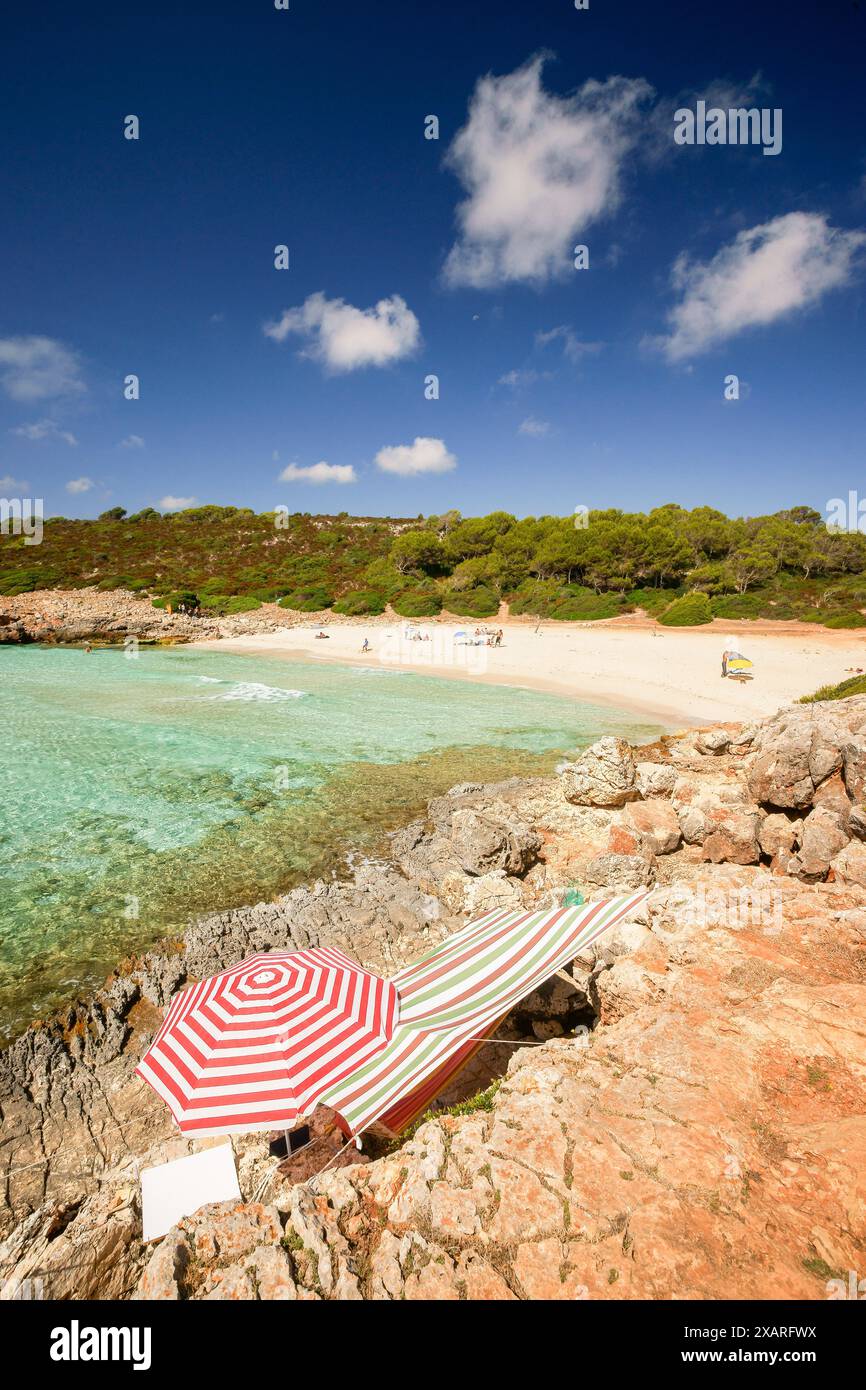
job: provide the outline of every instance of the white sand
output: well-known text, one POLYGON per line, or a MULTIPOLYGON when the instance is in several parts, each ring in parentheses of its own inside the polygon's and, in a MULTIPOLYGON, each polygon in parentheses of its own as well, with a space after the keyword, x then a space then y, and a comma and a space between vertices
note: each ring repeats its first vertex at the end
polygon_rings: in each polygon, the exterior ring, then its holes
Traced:
POLYGON ((645 618, 597 624, 498 622, 505 632, 501 648, 463 646, 453 637, 458 630, 475 633, 475 622, 418 620, 415 624, 349 623, 331 619, 321 624, 329 639, 316 639, 317 624, 196 644, 213 649, 308 660, 373 665, 431 675, 534 688, 618 708, 652 718, 672 729, 686 725, 766 716, 821 686, 845 679, 850 667, 866 667, 866 638, 858 632, 817 632, 803 624, 779 624, 775 631, 756 625, 714 623, 710 628, 680 630, 660 627, 645 618), (745 684, 721 678, 721 653, 726 648, 736 649, 754 662, 754 679, 745 684), (430 641, 407 640, 408 630, 430 635, 430 641), (366 636, 373 650, 364 655, 360 649, 366 636))

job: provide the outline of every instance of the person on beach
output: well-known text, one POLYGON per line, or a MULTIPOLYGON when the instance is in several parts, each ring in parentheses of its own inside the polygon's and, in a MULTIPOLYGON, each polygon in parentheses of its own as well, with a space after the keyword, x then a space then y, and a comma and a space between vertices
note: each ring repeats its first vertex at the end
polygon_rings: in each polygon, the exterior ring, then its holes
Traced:
POLYGON ((726 648, 722 653, 721 666, 721 677, 724 678, 727 676, 727 666, 729 658, 729 652, 726 648))
POLYGON ((370 641, 365 637, 361 650, 362 653, 366 653, 371 650, 370 641))

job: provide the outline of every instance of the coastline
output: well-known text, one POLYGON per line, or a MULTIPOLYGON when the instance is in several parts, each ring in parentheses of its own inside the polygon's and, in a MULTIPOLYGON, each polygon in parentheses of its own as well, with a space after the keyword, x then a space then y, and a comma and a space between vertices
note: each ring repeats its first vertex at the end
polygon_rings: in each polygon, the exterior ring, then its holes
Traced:
POLYGON ((704 628, 665 628, 648 619, 618 619, 599 624, 534 622, 500 618, 484 625, 504 630, 501 648, 455 645, 452 634, 463 629, 472 635, 477 624, 469 620, 395 622, 393 618, 350 622, 315 616, 309 624, 193 642, 194 647, 263 656, 407 670, 431 676, 527 688, 611 707, 665 724, 670 730, 704 724, 766 718, 825 684, 841 681, 849 667, 866 664, 866 639, 847 632, 814 631, 808 624, 770 624, 722 623, 704 628), (720 653, 734 641, 754 662, 755 679, 744 684, 720 678, 720 653), (430 642, 407 640, 404 634, 409 629, 429 635, 430 642), (368 633, 372 650, 364 655, 359 649, 368 633), (314 636, 318 630, 328 631, 327 642, 314 636))
POLYGON ((743 1285, 761 1292, 770 1267, 782 1296, 824 1298, 827 1270, 856 1267, 849 1215, 863 1156, 863 1088, 858 1061, 866 1008, 859 958, 866 885, 866 696, 832 705, 794 709, 756 726, 692 731, 636 748, 606 738, 551 775, 453 787, 392 837, 386 858, 356 863, 349 880, 300 886, 281 899, 198 919, 178 941, 124 963, 96 995, 33 1027, 0 1055, 0 1093, 9 1140, 2 1154, 6 1198, 0 1206, 0 1259, 11 1290, 37 1274, 50 1298, 337 1298, 490 1297, 497 1270, 524 1295, 573 1299, 579 1286, 598 1298, 732 1297, 743 1285), (166 1107, 133 1071, 177 991, 258 951, 330 945, 388 976, 484 911, 549 907, 577 880, 591 897, 643 887, 654 890, 639 913, 575 961, 570 988, 536 993, 508 1020, 503 1044, 461 1075, 462 1087, 394 1154, 318 1152, 308 1172, 272 1163, 266 1133, 232 1138, 241 1202, 203 1207, 154 1246, 142 1242, 139 1171, 224 1141, 179 1137, 166 1107), (407 1224, 425 1231, 421 1274, 410 1259, 393 1263, 407 1224), (624 1265, 618 1212, 633 1212, 634 1253, 624 1265), (604 1189, 598 1187, 597 1166, 571 1160, 605 1142, 604 1189), (752 1186, 719 1182, 732 1155, 752 1186), (189 1255, 225 1246, 237 1253, 237 1265, 189 1255), (821 755, 803 784, 802 765, 812 766, 816 712, 822 723, 821 755), (537 1264, 539 1230, 558 1258, 537 1264), (448 1159, 449 1147, 465 1156, 467 1176, 448 1159), (778 815, 796 794, 799 819, 778 815), (691 1266, 697 1230, 706 1257, 691 1266), (574 1040, 583 1028, 588 1040, 576 1061, 574 1040))

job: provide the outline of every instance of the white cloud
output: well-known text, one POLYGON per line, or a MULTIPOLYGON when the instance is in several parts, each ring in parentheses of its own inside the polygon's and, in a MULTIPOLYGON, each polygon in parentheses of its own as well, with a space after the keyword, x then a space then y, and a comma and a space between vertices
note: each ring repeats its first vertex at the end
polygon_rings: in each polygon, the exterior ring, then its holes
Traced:
POLYGON ((80 477, 68 481, 65 485, 66 490, 71 494, 84 494, 95 486, 94 481, 87 477, 80 477))
POLYGON ((549 377, 550 373, 542 373, 532 368, 524 368, 520 369, 513 369, 501 376, 497 383, 515 389, 532 385, 544 377, 549 377))
POLYGON ((382 448, 375 456, 375 463, 382 471, 405 476, 413 476, 426 473, 445 473, 453 470, 457 464, 457 458, 447 450, 443 440, 429 437, 416 437, 412 445, 390 446, 382 448))
POLYGON ((24 494, 30 492, 30 486, 29 482, 22 480, 17 480, 10 476, 0 477, 0 495, 8 497, 17 494, 24 494))
POLYGON ((741 232, 706 263, 692 262, 683 253, 673 266, 672 281, 681 298, 668 314, 669 334, 647 340, 673 363, 703 353, 747 328, 769 324, 818 302, 824 294, 851 281, 857 256, 866 243, 866 232, 832 229, 822 214, 794 212, 741 232))
POLYGON ((575 364, 580 362, 584 356, 598 353, 604 345, 600 342, 587 342, 579 339, 569 325, 559 325, 549 330, 537 332, 535 336, 535 346, 542 349, 553 343, 561 343, 563 355, 575 364))
POLYGON ((522 421, 518 428, 520 433, 528 436, 539 437, 546 435, 550 429, 550 423, 546 421, 540 420, 530 415, 522 421))
POLYGON ((10 433, 33 442, 42 441, 47 439, 60 441, 74 447, 78 442, 76 438, 71 432, 60 429, 56 423, 48 418, 37 422, 23 425, 11 429, 10 433))
POLYGON ((545 55, 538 56, 507 76, 480 78, 471 101, 467 124, 457 133, 446 158, 469 194, 457 211, 460 234, 443 268, 447 283, 485 288, 513 281, 542 282, 570 270, 572 248, 579 236, 620 203, 622 165, 636 138, 638 105, 653 93, 645 80, 611 76, 605 82, 587 81, 575 94, 563 98, 546 92, 541 81, 545 55))
POLYGON ((81 378, 81 369, 78 355, 54 339, 40 336, 23 336, 0 339, 0 382, 8 395, 16 400, 28 401, 83 392, 86 388, 81 378))
POLYGON ((165 511, 173 511, 186 509, 195 505, 198 499, 194 496, 184 497, 179 497, 171 495, 167 495, 161 499, 158 505, 159 509, 165 511))
POLYGON ((135 434, 131 434, 119 442, 119 447, 127 449, 140 449, 145 447, 145 440, 140 436, 135 434))
POLYGON ((383 366, 411 355, 420 345, 420 328, 418 319, 398 294, 381 300, 373 307, 362 310, 339 299, 328 300, 323 293, 314 293, 300 307, 285 310, 278 321, 264 325, 264 333, 275 341, 282 342, 291 334, 298 334, 307 339, 309 345, 302 354, 320 361, 332 372, 347 372, 370 365, 383 366))
POLYGON ((333 465, 321 460, 317 464, 306 466, 291 464, 283 469, 279 476, 281 481, 291 482, 296 481, 318 485, 333 483, 342 485, 357 482, 357 476, 353 465, 333 465))

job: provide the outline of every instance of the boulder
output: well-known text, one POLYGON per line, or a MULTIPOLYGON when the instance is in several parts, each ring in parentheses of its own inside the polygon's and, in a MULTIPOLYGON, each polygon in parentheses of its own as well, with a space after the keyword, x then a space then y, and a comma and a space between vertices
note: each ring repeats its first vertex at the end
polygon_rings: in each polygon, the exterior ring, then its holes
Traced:
POLYGON ((853 800, 860 802, 866 797, 866 738, 859 737, 846 744, 843 750, 843 764, 844 780, 847 791, 853 800))
POLYGON ((456 859, 465 872, 478 875, 501 869, 509 874, 521 875, 536 861, 542 841, 537 832, 523 822, 515 819, 505 822, 499 822, 470 808, 457 809, 453 812, 451 822, 451 839, 456 859))
POLYGON ((718 756, 728 751, 731 743, 731 733, 723 728, 716 728, 703 731, 697 737, 696 746, 701 753, 718 756))
POLYGON ((749 788, 756 800, 775 807, 799 809, 811 806, 816 788, 839 772, 846 760, 845 784, 850 795, 857 796, 856 787, 866 768, 866 742, 856 731, 861 719, 859 702, 849 701, 843 709, 840 702, 821 702, 785 710, 759 727, 752 745, 748 771, 749 788))
POLYGON ((835 856, 840 853, 849 840, 847 832, 842 828, 839 817, 833 812, 819 806, 813 809, 802 823, 801 840, 795 875, 806 882, 816 882, 825 878, 835 856))
POLYGON ((638 790, 643 797, 670 797, 678 779, 679 774, 676 768, 670 764, 649 762, 638 762, 635 769, 636 773, 636 783, 638 790))
POLYGON ((855 805, 852 809, 849 815, 848 827, 852 836, 861 841, 866 841, 866 805, 855 805))
POLYGON ((792 820, 782 812, 768 814, 761 822, 759 830, 759 842, 762 853, 772 858, 781 850, 791 853, 799 842, 799 835, 802 821, 798 819, 792 820))
POLYGON ((703 857, 715 863, 727 862, 744 865, 758 863, 760 859, 760 846, 758 836, 760 817, 759 813, 724 809, 724 813, 714 821, 703 841, 703 857))
POLYGON ((631 748, 625 740, 610 735, 598 741, 585 751, 576 762, 564 765, 559 772, 565 800, 577 804, 607 807, 618 807, 638 798, 639 793, 636 783, 636 770, 631 748))
POLYGON ((866 888, 866 843, 851 840, 832 860, 830 866, 834 880, 845 885, 851 884, 866 888))
POLYGON ((624 823, 633 827, 639 837, 641 847, 652 854, 661 855, 671 853, 679 847, 682 837, 680 823, 675 810, 669 801, 658 799, 631 803, 622 814, 624 823))
POLYGON ((686 806, 680 810, 678 816, 683 838, 687 844, 703 844, 708 832, 707 818, 703 810, 698 806, 686 806))
POLYGON ((655 861, 651 855, 641 854, 630 855, 613 853, 603 853, 594 857, 586 866, 585 877, 588 883, 622 891, 629 891, 651 885, 655 880, 655 861))
POLYGON ((842 825, 847 826, 852 805, 841 772, 838 772, 829 777, 816 788, 813 797, 813 807, 822 807, 836 814, 839 818, 842 825))

